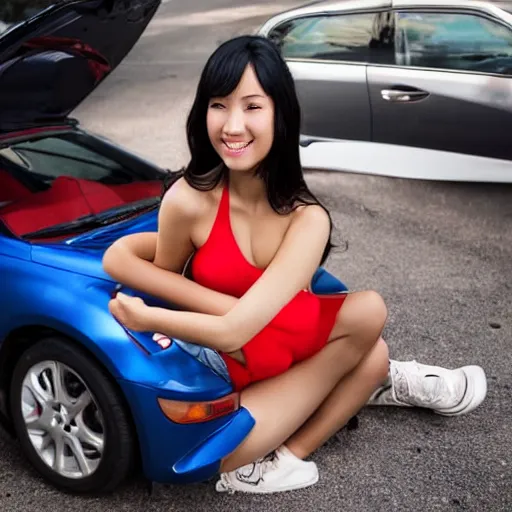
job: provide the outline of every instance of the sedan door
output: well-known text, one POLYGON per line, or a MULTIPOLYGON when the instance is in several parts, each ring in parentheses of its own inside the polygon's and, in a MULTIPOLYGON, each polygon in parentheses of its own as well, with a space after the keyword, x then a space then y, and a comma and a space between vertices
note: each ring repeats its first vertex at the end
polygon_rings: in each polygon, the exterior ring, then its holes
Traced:
POLYGON ((481 12, 471 11, 437 10, 439 12, 415 10, 396 10, 394 21, 395 41, 395 66, 369 66, 368 77, 371 105, 373 113, 373 141, 382 143, 460 153, 473 156, 512 160, 512 147, 510 136, 512 132, 512 29, 505 24, 481 12))

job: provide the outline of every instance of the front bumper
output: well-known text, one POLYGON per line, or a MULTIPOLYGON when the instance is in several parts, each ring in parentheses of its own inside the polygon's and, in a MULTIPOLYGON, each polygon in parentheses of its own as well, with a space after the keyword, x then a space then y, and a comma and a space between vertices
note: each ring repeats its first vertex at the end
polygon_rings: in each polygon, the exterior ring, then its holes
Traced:
POLYGON ((136 383, 120 380, 119 383, 130 405, 138 435, 144 475, 152 482, 184 484, 205 481, 218 473, 221 460, 235 449, 245 438, 254 427, 254 419, 244 407, 229 415, 203 423, 183 425, 174 423, 165 417, 156 400, 163 394, 160 390, 136 383))

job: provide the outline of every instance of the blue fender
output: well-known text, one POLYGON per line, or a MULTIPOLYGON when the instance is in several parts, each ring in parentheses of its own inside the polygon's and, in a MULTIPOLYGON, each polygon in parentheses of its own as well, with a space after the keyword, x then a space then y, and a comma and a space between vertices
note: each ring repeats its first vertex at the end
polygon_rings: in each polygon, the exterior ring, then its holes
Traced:
POLYGON ((238 447, 251 431, 255 424, 255 420, 247 409, 241 408, 236 415, 233 416, 230 421, 222 426, 199 445, 192 450, 174 464, 173 469, 177 474, 183 474, 192 473, 208 467, 214 466, 217 473, 221 460, 232 452, 238 447))
POLYGON ((348 292, 348 287, 341 281, 330 273, 323 267, 319 267, 312 279, 311 286, 313 293, 321 295, 322 294, 330 294, 343 293, 348 292))

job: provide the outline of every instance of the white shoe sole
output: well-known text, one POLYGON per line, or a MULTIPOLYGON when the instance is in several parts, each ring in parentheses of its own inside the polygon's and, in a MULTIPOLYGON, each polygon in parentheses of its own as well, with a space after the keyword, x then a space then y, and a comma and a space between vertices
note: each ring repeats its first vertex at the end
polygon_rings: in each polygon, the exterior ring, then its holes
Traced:
POLYGON ((434 409, 434 413, 445 416, 457 416, 466 414, 472 411, 480 405, 486 397, 487 389, 487 380, 484 370, 478 366, 466 366, 461 368, 466 376, 467 387, 462 401, 454 407, 447 409, 434 409))
POLYGON ((269 494, 292 491, 301 489, 309 487, 317 483, 319 479, 318 473, 309 481, 294 485, 291 485, 285 488, 274 490, 271 489, 267 490, 258 489, 257 485, 253 487, 249 486, 246 488, 226 489, 220 481, 217 482, 216 487, 216 491, 220 493, 229 493, 233 494, 239 492, 251 494, 269 494))

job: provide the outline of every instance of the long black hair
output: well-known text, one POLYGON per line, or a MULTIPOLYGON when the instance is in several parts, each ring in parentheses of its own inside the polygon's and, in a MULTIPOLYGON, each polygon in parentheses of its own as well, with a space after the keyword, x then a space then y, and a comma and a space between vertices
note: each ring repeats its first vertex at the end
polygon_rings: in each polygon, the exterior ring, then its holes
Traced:
MULTIPOLYGON (((222 44, 211 56, 207 62, 200 78, 195 99, 187 121, 187 137, 191 158, 189 165, 172 177, 167 188, 182 175, 192 188, 200 190, 211 190, 224 180, 228 171, 210 141, 208 134, 206 121, 209 102, 213 97, 225 97, 232 93, 238 85, 247 66, 251 64, 263 89, 273 101, 275 114, 273 144, 267 156, 255 172, 263 179, 266 186, 268 201, 275 212, 282 214, 288 214, 299 205, 318 204, 326 210, 332 223, 329 212, 312 193, 305 182, 299 154, 299 144, 301 117, 301 112, 293 78, 277 47, 269 40, 260 36, 245 35, 237 37, 222 44)), ((330 236, 322 258, 322 264, 327 257, 332 247, 330 236)))

